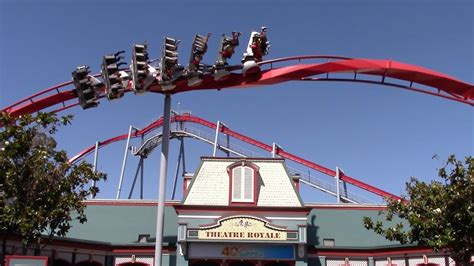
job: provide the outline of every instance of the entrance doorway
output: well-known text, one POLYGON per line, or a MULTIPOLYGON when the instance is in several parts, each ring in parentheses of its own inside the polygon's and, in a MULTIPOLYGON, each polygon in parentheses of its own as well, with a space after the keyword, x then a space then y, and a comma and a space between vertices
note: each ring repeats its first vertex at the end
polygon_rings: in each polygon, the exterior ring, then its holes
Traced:
POLYGON ((98 262, 94 261, 82 261, 77 263, 76 262, 75 266, 102 266, 102 264, 98 262))
POLYGON ((121 263, 116 266, 150 266, 149 264, 140 262, 124 262, 126 263, 121 263))
POLYGON ((193 266, 220 266, 220 263, 213 261, 197 261, 197 262, 190 264, 193 266))
POLYGON ((288 266, 293 265, 295 264, 291 264, 287 262, 269 262, 263 265, 266 266, 288 266))
MULTIPOLYGON (((230 266, 256 266, 260 265, 265 266, 295 266, 294 262, 290 261, 285 262, 269 261, 263 261, 259 263, 258 261, 235 261, 215 260, 200 260, 196 261, 191 261, 189 265, 192 266, 223 266, 221 265, 230 266)), ((133 266, 131 265, 126 265, 129 266, 133 266)))
POLYGON ((242 261, 238 261, 236 262, 232 262, 228 263, 228 266, 252 266, 259 265, 254 262, 242 261))
POLYGON ((72 264, 67 261, 62 259, 56 258, 58 259, 54 259, 52 263, 52 266, 72 266, 70 265, 72 264))

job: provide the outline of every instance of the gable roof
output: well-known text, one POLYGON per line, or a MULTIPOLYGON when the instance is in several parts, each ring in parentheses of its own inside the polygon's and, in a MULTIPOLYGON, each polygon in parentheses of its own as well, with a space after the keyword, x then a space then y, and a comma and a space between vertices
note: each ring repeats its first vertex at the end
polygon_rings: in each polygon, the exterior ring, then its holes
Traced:
POLYGON ((203 157, 199 169, 194 175, 187 192, 182 202, 183 205, 197 205, 220 206, 225 206, 229 205, 230 179, 227 169, 231 165, 241 161, 248 161, 258 166, 259 170, 257 176, 260 180, 260 184, 257 202, 257 206, 266 207, 301 207, 304 205, 287 170, 283 159, 279 158, 227 158, 203 157))

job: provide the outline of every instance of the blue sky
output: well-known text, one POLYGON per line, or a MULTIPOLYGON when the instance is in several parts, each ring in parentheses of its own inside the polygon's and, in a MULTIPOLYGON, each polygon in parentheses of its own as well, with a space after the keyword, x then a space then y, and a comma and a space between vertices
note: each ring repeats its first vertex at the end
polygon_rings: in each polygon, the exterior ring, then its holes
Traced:
MULTIPOLYGON (((222 33, 242 31, 241 44, 231 62, 238 63, 251 31, 267 25, 272 48, 266 59, 300 55, 338 55, 352 57, 394 60, 421 66, 442 72, 469 83, 474 83, 473 1, 468 1, 293 1, 165 1, 24 1, 0 0, 0 106, 3 107, 43 89, 71 79, 70 73, 79 65, 89 65, 94 72, 98 72, 102 55, 124 49, 129 62, 132 44, 147 41, 151 58, 160 57, 163 35, 180 39, 180 63, 187 64, 193 34, 213 33, 204 62, 211 63, 216 59, 218 41, 222 33)), ((183 93, 173 96, 173 108, 191 110, 194 114, 211 121, 223 120, 230 128, 267 143, 277 142, 287 151, 330 168, 341 167, 349 175, 395 194, 403 194, 405 183, 411 175, 428 181, 436 177, 436 170, 450 153, 462 157, 473 154, 473 109, 467 105, 423 94, 369 84, 291 82, 268 87, 183 93), (439 160, 432 160, 433 154, 439 154, 439 160)), ((162 115, 162 95, 149 93, 139 97, 129 93, 123 99, 112 102, 104 100, 98 108, 84 111, 77 107, 66 111, 75 115, 73 125, 61 131, 57 136, 60 148, 66 149, 71 156, 94 142, 127 132, 130 123, 140 128, 162 115)), ((102 185, 100 197, 113 198, 115 194, 125 144, 121 143, 100 151, 99 170, 109 173, 109 180, 102 185)), ((199 157, 212 155, 212 147, 186 139, 187 170, 192 173, 198 165, 199 157)), ((157 152, 146 161, 146 198, 156 198, 159 157, 157 152)), ((304 188, 303 197, 309 201, 327 201, 326 195, 304 188)), ((123 196, 127 194, 137 160, 133 157, 129 162, 123 196)), ((171 144, 169 184, 176 165, 178 142, 171 144)))

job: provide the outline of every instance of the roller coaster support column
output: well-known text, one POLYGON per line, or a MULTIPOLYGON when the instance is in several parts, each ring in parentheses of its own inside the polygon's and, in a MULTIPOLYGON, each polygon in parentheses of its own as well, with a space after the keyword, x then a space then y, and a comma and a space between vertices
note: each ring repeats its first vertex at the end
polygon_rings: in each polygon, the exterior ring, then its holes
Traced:
POLYGON ((215 136, 213 151, 213 157, 217 156, 216 155, 216 153, 218 142, 218 136, 220 129, 220 121, 217 121, 215 136))
POLYGON ((163 240, 164 218, 166 191, 166 184, 169 148, 170 128, 171 102, 171 98, 170 94, 165 94, 163 115, 164 117, 163 123, 162 144, 162 148, 160 166, 159 189, 159 193, 156 230, 155 256, 154 261, 156 266, 162 266, 162 250, 163 240))
POLYGON ((227 150, 225 151, 228 158, 229 156, 230 158, 230 150, 229 152, 230 148, 230 137, 227 133, 226 135, 226 144, 227 150))
POLYGON ((272 153, 272 158, 275 158, 278 153, 278 150, 282 149, 281 148, 281 146, 274 142, 273 142, 272 146, 272 150, 271 155, 272 153))
POLYGON ((127 160, 129 147, 132 131, 134 127, 130 125, 129 130, 126 145, 124 155, 121 171, 118 188, 117 187, 117 192, 116 199, 119 199, 122 187, 124 174, 127 160))
POLYGON ((342 170, 338 167, 336 167, 336 177, 335 175, 336 183, 336 191, 337 203, 341 203, 340 186, 340 176, 342 172, 342 170))
POLYGON ((348 196, 347 183, 345 181, 341 182, 343 183, 344 195, 347 199, 348 196))
MULTIPOLYGON (((145 157, 140 156, 140 159, 137 168, 132 184, 129 194, 128 199, 132 199, 131 198, 133 194, 136 183, 140 169, 142 169, 144 158, 145 157)), ((143 192, 141 190, 140 194, 142 197, 143 192)))
MULTIPOLYGON (((142 160, 140 176, 140 199, 143 199, 143 192, 144 176, 144 164, 145 160, 142 160)), ((141 145, 143 145, 144 141, 144 136, 142 133, 141 140, 141 145)))
POLYGON ((227 127, 227 125, 226 125, 222 122, 221 121, 217 121, 216 130, 214 145, 213 152, 213 157, 217 156, 216 155, 217 148, 219 144, 218 143, 218 137, 220 130, 221 132, 221 127, 227 127))
MULTIPOLYGON (((93 170, 95 174, 97 170, 98 155, 99 143, 98 140, 95 144, 94 157, 93 170)), ((92 184, 92 186, 96 186, 96 181, 93 181, 92 184)), ((91 195, 90 199, 91 198, 92 199, 95 197, 91 195)))
POLYGON ((183 161, 183 172, 182 176, 184 177, 185 170, 184 161, 184 138, 181 137, 180 140, 181 144, 180 145, 180 149, 178 157, 178 159, 176 167, 175 175, 173 183, 172 200, 176 199, 175 198, 176 188, 179 172, 181 161, 183 161))

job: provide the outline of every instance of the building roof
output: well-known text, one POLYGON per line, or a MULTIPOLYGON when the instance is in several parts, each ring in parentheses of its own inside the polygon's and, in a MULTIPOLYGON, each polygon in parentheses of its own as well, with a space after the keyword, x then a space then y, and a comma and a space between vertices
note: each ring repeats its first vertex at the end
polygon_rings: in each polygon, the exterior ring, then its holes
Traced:
POLYGON ((229 205, 230 182, 230 177, 228 171, 228 167, 236 163, 249 161, 258 167, 257 179, 259 177, 259 190, 257 202, 257 206, 268 207, 302 207, 303 203, 297 192, 294 184, 284 164, 284 159, 276 158, 213 158, 203 158, 200 167, 193 177, 189 188, 182 202, 187 205, 225 206, 229 205))
MULTIPOLYGON (((369 217, 376 220, 379 212, 384 206, 374 206, 350 204, 303 204, 296 187, 285 166, 283 158, 217 158, 202 158, 201 165, 194 175, 183 200, 166 203, 165 212, 164 242, 171 246, 177 244, 178 222, 199 229, 205 224, 214 224, 220 219, 232 216, 250 216, 293 230, 306 226, 307 238, 302 241, 317 249, 375 249, 389 247, 402 247, 396 242, 391 242, 371 231, 367 231, 363 225, 363 217, 369 217), (248 173, 252 174, 251 183, 256 192, 252 204, 236 204, 230 199, 232 175, 238 171, 242 174, 241 180, 248 180, 248 173)), ((107 246, 153 246, 155 242, 157 202, 142 200, 88 200, 85 212, 88 222, 80 225, 76 220, 66 237, 77 242, 90 243, 107 246)))

